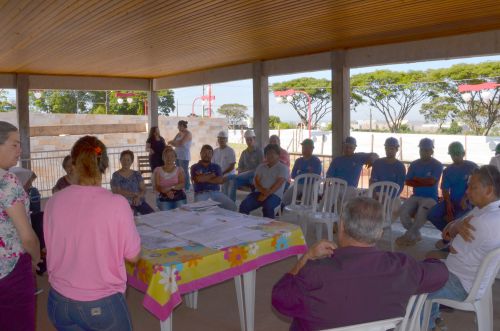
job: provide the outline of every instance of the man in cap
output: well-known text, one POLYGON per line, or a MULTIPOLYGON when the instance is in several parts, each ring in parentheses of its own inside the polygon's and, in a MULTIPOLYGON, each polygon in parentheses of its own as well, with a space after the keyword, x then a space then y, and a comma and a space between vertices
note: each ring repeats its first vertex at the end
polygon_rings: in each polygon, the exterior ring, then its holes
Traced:
POLYGON ((231 180, 230 191, 230 198, 234 201, 236 201, 236 191, 239 187, 252 185, 256 168, 261 164, 264 158, 264 154, 262 149, 256 145, 256 140, 254 130, 247 130, 244 135, 247 147, 242 153, 238 162, 238 175, 228 177, 228 180, 231 180))
MULTIPOLYGON (((472 206, 467 201, 466 192, 469 178, 474 170, 478 168, 477 164, 468 160, 464 160, 465 152, 463 145, 459 142, 452 142, 448 148, 449 154, 453 161, 443 172, 441 185, 441 189, 443 200, 430 209, 427 219, 435 225, 441 232, 447 224, 452 221, 461 217, 471 210, 472 206)), ((436 244, 436 248, 441 249, 447 246, 448 242, 440 239, 436 244)))
MULTIPOLYGON (((319 158, 313 155, 314 143, 312 139, 304 139, 302 143, 302 156, 296 160, 292 169, 291 176, 292 180, 299 175, 309 173, 314 174, 321 175, 322 169, 322 164, 319 158)), ((294 182, 286 191, 283 197, 282 204, 286 206, 290 204, 293 197, 293 186, 296 185, 300 186, 304 183, 294 182)), ((301 191, 300 187, 298 191, 301 191)))
POLYGON ((226 131, 219 131, 217 138, 219 147, 214 150, 211 162, 219 165, 222 171, 222 175, 224 178, 224 184, 222 184, 222 192, 227 195, 229 195, 229 183, 227 180, 228 176, 235 174, 235 170, 236 159, 234 150, 229 146, 227 144, 228 136, 226 131))
POLYGON ((495 166, 500 170, 500 143, 496 145, 495 153, 496 153, 494 157, 492 157, 489 164, 495 166))
POLYGON ((386 139, 384 146, 385 146, 386 157, 375 160, 373 164, 371 173, 370 184, 383 181, 389 181, 395 183, 399 185, 400 189, 397 195, 398 197, 401 192, 403 188, 406 174, 406 169, 403 163, 397 159, 396 160, 396 155, 399 149, 399 143, 397 139, 393 137, 390 137, 386 139))
POLYGON ((413 195, 404 202, 400 210, 400 218, 403 225, 407 230, 405 234, 396 239, 396 243, 400 246, 414 246, 416 242, 421 240, 420 228, 424 225, 427 220, 428 211, 437 203, 438 195, 438 185, 443 169, 442 164, 432 157, 434 150, 434 145, 432 140, 428 138, 422 138, 419 143, 420 153, 420 158, 411 163, 406 176, 405 184, 409 186, 413 187, 413 195), (414 215, 414 221, 411 220, 414 215))
POLYGON ((367 165, 369 168, 378 157, 377 153, 368 153, 354 152, 357 146, 355 137, 346 137, 343 146, 343 155, 334 158, 328 169, 326 176, 328 178, 334 177, 344 179, 350 188, 348 194, 348 198, 355 196, 356 191, 363 166, 367 165))

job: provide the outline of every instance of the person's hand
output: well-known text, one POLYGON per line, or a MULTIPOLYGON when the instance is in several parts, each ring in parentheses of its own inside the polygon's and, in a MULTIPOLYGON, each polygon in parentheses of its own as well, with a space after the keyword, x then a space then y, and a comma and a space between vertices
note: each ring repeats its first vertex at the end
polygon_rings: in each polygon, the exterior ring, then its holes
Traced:
POLYGON ((324 239, 316 243, 310 248, 306 254, 311 260, 319 259, 331 256, 333 255, 334 251, 337 247, 338 246, 334 243, 330 241, 324 239))
POLYGON ((450 227, 445 227, 443 230, 442 235, 442 239, 446 241, 451 241, 453 238, 450 232, 450 227))
POLYGON ((475 239, 472 233, 476 230, 475 229, 470 223, 471 220, 473 216, 469 216, 463 220, 458 224, 457 225, 457 231, 460 236, 467 242, 470 242, 475 239))
POLYGON ((133 197, 132 202, 133 205, 136 206, 140 205, 141 199, 139 195, 137 195, 133 197))
POLYGON ((169 199, 173 199, 174 197, 174 191, 172 190, 170 190, 166 193, 168 194, 166 194, 169 199))
POLYGON ((261 202, 265 201, 267 199, 268 195, 265 193, 260 193, 258 197, 257 198, 258 201, 261 202))
POLYGON ((445 219, 447 222, 451 222, 454 218, 454 207, 452 203, 450 202, 449 204, 447 201, 446 206, 446 214, 445 219))
POLYGON ((460 203, 460 207, 461 205, 462 210, 466 210, 468 207, 468 205, 467 200, 468 202, 467 196, 463 195, 465 196, 461 199, 460 203))

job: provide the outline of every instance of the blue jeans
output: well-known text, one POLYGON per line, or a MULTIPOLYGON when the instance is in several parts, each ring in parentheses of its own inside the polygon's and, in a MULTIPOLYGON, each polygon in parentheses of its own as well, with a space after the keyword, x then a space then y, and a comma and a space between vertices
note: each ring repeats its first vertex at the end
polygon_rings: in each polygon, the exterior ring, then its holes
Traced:
POLYGON ((58 331, 75 331, 96 330, 119 331, 132 331, 132 326, 125 298, 122 293, 117 293, 101 299, 93 301, 77 301, 64 297, 53 289, 50 289, 47 308, 49 318, 58 331))
MULTIPOLYGON (((438 230, 442 231, 448 223, 445 219, 446 214, 446 203, 443 201, 437 204, 430 209, 428 213, 427 218, 438 230)), ((460 202, 452 202, 454 209, 454 220, 460 218, 472 209, 469 205, 465 210, 461 208, 460 202)))
MULTIPOLYGON (((465 300, 468 295, 457 276, 450 272, 448 280, 443 287, 439 290, 428 295, 427 299, 448 299, 452 300, 461 301, 465 300)), ((433 304, 432 307, 429 324, 429 329, 435 328, 435 319, 439 317, 439 304, 433 304)))
POLYGON ((190 160, 186 160, 176 159, 176 165, 180 167, 184 170, 185 184, 185 190, 188 191, 190 187, 191 183, 190 182, 189 161, 190 160))
POLYGON ((273 194, 271 195, 262 202, 257 200, 260 193, 258 192, 253 192, 248 194, 246 198, 242 201, 239 208, 239 212, 244 214, 248 214, 252 211, 260 207, 262 207, 263 212, 263 216, 268 218, 275 219, 275 214, 274 209, 281 204, 281 199, 277 195, 273 194))
POLYGON ((236 192, 239 187, 253 185, 253 183, 255 172, 253 171, 247 171, 236 175, 229 175, 226 180, 230 181, 230 183, 229 196, 234 203, 236 200, 236 192))
POLYGON ((195 202, 208 200, 209 199, 219 202, 221 208, 233 211, 237 210, 236 204, 228 197, 223 193, 219 191, 207 191, 205 192, 197 193, 196 192, 194 197, 195 201, 195 202))
POLYGON ((161 201, 158 197, 156 200, 158 208, 162 211, 165 211, 175 209, 187 203, 186 199, 175 201, 161 201))

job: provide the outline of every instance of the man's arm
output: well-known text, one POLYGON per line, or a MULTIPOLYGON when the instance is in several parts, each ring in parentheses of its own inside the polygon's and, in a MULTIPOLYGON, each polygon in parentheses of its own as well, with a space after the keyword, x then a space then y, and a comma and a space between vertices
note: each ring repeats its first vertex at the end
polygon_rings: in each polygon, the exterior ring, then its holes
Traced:
POLYGON ((227 174, 228 173, 229 173, 234 170, 235 166, 235 162, 231 163, 223 172, 223 175, 227 174))
POLYGON ((417 275, 417 294, 434 292, 443 287, 447 281, 449 276, 449 272, 445 264, 439 260, 433 259, 426 259, 426 260, 418 262, 415 267, 415 271, 417 275))
POLYGON ((379 158, 378 154, 374 153, 366 153, 368 154, 364 163, 367 167, 371 167, 374 161, 379 158))

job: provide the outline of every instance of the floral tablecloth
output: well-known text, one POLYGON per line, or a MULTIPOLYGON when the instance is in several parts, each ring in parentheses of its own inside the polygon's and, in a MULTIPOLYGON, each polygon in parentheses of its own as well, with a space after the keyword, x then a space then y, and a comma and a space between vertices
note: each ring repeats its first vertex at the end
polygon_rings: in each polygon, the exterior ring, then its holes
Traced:
POLYGON ((182 301, 181 295, 218 283, 279 260, 295 255, 305 253, 307 249, 302 232, 298 226, 276 221, 258 227, 271 236, 258 241, 216 250, 197 244, 180 247, 155 250, 143 249, 141 258, 136 265, 127 264, 128 281, 130 285, 145 293, 143 304, 151 313, 161 320, 166 320, 170 315, 175 307, 182 301))

